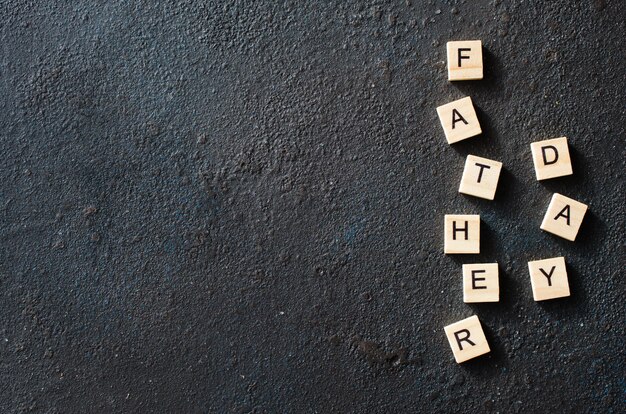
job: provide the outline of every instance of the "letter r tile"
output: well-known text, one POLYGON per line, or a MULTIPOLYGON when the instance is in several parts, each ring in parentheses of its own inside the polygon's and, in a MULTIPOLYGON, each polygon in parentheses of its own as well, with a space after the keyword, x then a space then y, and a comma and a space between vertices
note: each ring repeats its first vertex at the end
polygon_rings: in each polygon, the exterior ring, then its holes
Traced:
POLYGON ((468 318, 444 327, 445 334, 452 349, 454 357, 457 363, 461 363, 471 359, 490 352, 490 348, 487 341, 478 317, 474 315, 468 318))

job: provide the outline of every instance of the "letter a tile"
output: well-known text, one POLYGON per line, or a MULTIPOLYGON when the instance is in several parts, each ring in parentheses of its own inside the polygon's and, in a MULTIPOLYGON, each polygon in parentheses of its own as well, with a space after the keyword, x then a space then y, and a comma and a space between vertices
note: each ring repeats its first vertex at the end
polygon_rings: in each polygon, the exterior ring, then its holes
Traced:
POLYGON ((437 112, 446 137, 447 142, 450 144, 478 135, 482 132, 477 116, 470 97, 466 97, 441 106, 437 107, 437 112))
POLYGON ((574 241, 576 237, 588 207, 584 204, 557 193, 555 193, 552 198, 540 227, 541 229, 571 241, 574 241))
POLYGON ((445 327, 444 330, 452 350, 457 363, 461 363, 476 357, 490 352, 490 348, 486 339, 478 317, 474 315, 468 318, 452 324, 445 327))

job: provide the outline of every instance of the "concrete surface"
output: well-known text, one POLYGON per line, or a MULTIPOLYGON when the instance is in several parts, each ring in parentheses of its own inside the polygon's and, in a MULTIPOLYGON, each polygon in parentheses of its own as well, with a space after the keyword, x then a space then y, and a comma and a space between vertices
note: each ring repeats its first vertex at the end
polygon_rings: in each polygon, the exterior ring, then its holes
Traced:
POLYGON ((266 1, 235 2, 181 1, 42 2, 7 0, 0 5, 1 54, 0 77, 0 231, 0 412, 143 412, 393 413, 398 412, 624 412, 626 389, 624 347, 624 228, 625 112, 624 49, 626 6, 620 1, 421 2, 417 1, 326 2, 266 1), (526 261, 562 255, 568 259, 572 297, 544 303, 533 303, 526 261), (441 252, 444 213, 479 213, 483 220, 483 253, 478 257, 447 257, 441 252), (575 244, 540 231, 539 223, 554 191, 587 203, 591 207, 575 244), (442 326, 474 314, 480 316, 493 352, 488 356, 457 366, 445 338, 442 326), (502 161, 505 169, 493 203, 457 194, 465 156, 470 153, 502 161), (470 94, 485 132, 479 137, 448 147, 436 116, 435 107, 470 94), (480 260, 500 263, 502 299, 499 304, 463 304, 460 264, 480 260), (540 183, 535 181, 529 142, 560 136, 569 137, 575 174, 540 183), (451 84, 446 81, 445 42, 470 38, 484 41, 485 80, 451 84))

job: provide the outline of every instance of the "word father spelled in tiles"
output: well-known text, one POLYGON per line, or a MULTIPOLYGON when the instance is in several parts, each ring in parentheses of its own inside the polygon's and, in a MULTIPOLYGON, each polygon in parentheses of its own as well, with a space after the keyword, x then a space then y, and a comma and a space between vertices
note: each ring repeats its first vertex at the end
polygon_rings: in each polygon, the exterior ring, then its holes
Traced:
MULTIPOLYGON (((564 256, 527 262, 534 300, 539 301, 571 296, 564 256)), ((503 163, 474 155, 467 155, 458 191, 463 194, 494 201, 503 163)), ((482 131, 471 98, 467 96, 436 108, 447 142, 451 144, 479 135, 482 131)), ((559 194, 554 193, 540 227, 543 230, 571 241, 575 240, 586 212, 587 205, 559 194)), ((463 303, 483 303, 500 301, 499 268, 497 263, 462 264, 463 303)), ((563 137, 530 143, 531 153, 537 180, 544 180, 573 174, 567 138, 563 137)), ((444 218, 444 254, 480 254, 480 216, 476 214, 447 214, 444 218)), ((460 363, 491 352, 477 315, 446 326, 444 329, 456 362, 460 363)), ((447 43, 448 77, 450 81, 483 79, 482 44, 480 40, 469 41, 455 41, 447 43)))

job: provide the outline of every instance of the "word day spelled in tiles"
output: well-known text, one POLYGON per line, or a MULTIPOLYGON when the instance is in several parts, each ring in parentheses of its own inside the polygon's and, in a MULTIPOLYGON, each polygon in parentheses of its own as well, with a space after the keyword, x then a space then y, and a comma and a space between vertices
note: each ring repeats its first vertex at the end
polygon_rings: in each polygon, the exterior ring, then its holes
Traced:
POLYGON ((444 327, 444 330, 452 350, 457 363, 461 363, 476 357, 491 352, 478 317, 474 315, 468 318, 444 327))
POLYGON ((480 254, 480 215, 445 215, 444 220, 444 254, 480 254))
POLYGON ((529 262, 528 264, 534 300, 539 301, 570 296, 570 292, 564 256, 553 258, 529 262))
POLYGON ((531 149, 534 166, 537 180, 541 180, 570 175, 573 174, 573 171, 566 137, 552 139, 531 143, 531 149))
POLYGON ((582 203, 559 194, 555 193, 552 198, 540 227, 541 229, 571 241, 574 241, 576 237, 588 207, 582 203))
POLYGON ((450 144, 481 134, 482 131, 474 108, 470 97, 466 97, 441 106, 436 108, 447 142, 450 144))
POLYGON ((497 186, 502 166, 501 162, 491 160, 472 155, 468 155, 466 161, 459 189, 460 193, 474 196, 490 200, 494 199, 497 186))
POLYGON ((482 42, 479 40, 474 40, 470 41, 452 41, 447 43, 448 81, 469 80, 479 80, 483 78, 482 42))
POLYGON ((482 264, 465 264, 462 266, 463 272, 463 301, 466 303, 499 302, 499 284, 498 263, 484 263, 482 264))

